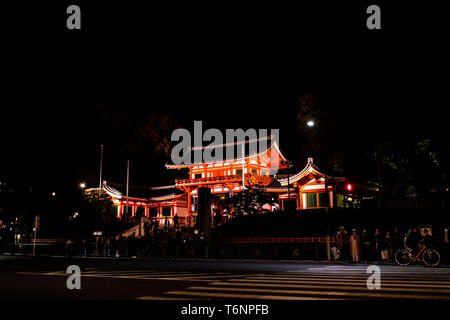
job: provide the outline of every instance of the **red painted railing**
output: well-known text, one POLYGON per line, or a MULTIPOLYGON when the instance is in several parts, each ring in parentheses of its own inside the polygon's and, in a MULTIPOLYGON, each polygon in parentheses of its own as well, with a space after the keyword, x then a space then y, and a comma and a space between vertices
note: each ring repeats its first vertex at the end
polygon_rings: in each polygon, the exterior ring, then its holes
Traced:
MULTIPOLYGON (((323 243, 327 243, 327 237, 245 237, 238 238, 225 238, 220 241, 223 243, 289 243, 304 242, 323 243)), ((334 237, 330 238, 330 243, 334 243, 335 241, 334 237)))
MULTIPOLYGON (((176 185, 195 184, 216 183, 220 182, 241 181, 242 179, 242 174, 238 174, 240 175, 227 175, 223 176, 211 177, 192 179, 178 179, 174 181, 176 181, 176 185)), ((261 181, 266 183, 270 183, 273 179, 269 176, 265 176, 252 174, 245 174, 245 179, 247 180, 253 177, 257 181, 261 181)))

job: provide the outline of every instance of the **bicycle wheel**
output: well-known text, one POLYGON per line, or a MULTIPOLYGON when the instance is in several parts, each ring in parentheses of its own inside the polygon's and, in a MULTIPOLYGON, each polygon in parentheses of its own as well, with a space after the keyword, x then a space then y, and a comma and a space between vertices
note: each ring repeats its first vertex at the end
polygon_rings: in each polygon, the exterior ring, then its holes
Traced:
POLYGON ((435 250, 426 250, 423 254, 422 259, 423 257, 423 262, 428 266, 434 266, 438 265, 440 261, 440 257, 439 253, 435 250))
POLYGON ((411 260, 410 255, 408 251, 403 249, 399 249, 395 254, 395 259, 398 264, 403 266, 407 265, 411 263, 411 260))

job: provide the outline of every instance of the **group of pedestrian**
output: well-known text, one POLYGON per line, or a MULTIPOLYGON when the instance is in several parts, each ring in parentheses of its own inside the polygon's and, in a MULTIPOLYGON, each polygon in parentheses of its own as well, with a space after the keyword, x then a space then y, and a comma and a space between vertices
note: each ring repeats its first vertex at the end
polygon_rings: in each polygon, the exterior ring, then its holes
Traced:
POLYGON ((392 230, 387 230, 383 232, 379 229, 375 229, 374 233, 369 233, 367 228, 363 228, 360 233, 356 228, 352 229, 350 234, 346 231, 345 227, 340 226, 336 236, 335 247, 332 247, 334 258, 344 261, 361 262, 376 261, 380 263, 386 262, 389 263, 393 263, 395 251, 403 247, 403 236, 396 227, 392 230))

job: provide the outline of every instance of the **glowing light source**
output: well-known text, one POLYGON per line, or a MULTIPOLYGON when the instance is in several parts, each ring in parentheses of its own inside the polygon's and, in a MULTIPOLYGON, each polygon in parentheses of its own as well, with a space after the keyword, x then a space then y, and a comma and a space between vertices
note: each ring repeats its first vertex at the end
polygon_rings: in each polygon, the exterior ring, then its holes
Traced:
POLYGON ((85 183, 81 183, 80 186, 80 188, 84 189, 86 187, 85 183))
POLYGON ((347 183, 346 188, 348 191, 352 191, 353 187, 352 184, 348 184, 347 183))
POLYGON ((309 127, 313 127, 314 125, 314 121, 310 120, 307 122, 307 126, 309 127))
POLYGON ((54 192, 52 192, 52 196, 55 196, 57 194, 54 192))

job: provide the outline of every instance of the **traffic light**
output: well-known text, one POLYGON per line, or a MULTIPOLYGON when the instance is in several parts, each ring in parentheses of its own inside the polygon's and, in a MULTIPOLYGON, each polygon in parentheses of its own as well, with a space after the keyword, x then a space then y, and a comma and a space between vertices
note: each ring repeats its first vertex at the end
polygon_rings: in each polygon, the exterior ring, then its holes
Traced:
POLYGON ((353 190, 353 185, 349 183, 346 185, 346 190, 350 192, 353 190))

